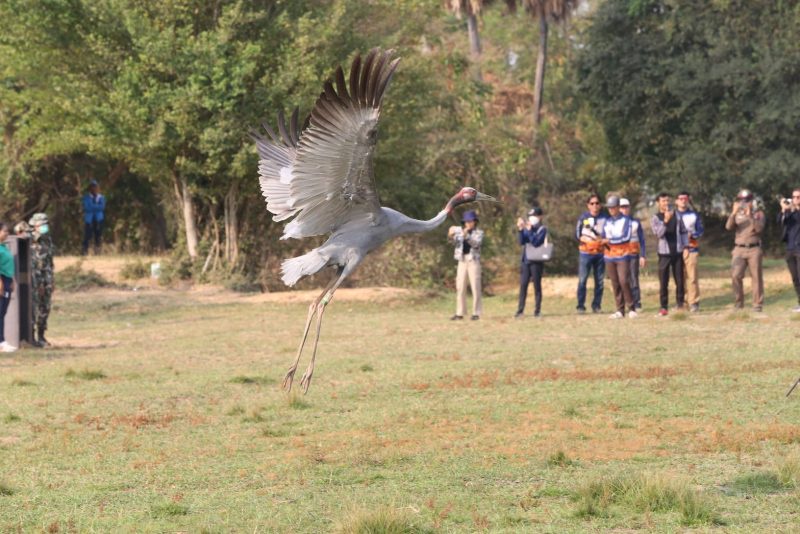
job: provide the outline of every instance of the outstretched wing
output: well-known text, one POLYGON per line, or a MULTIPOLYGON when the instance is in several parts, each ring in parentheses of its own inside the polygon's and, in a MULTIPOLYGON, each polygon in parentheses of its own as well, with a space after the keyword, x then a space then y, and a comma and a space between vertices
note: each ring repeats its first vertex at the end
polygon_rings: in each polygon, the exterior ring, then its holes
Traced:
POLYGON ((334 79, 327 82, 311 113, 310 126, 303 131, 288 167, 279 170, 279 179, 282 185, 288 185, 288 196, 275 197, 275 205, 285 208, 281 215, 276 214, 275 221, 296 216, 286 227, 282 238, 300 238, 329 233, 357 217, 365 216, 379 217, 380 205, 374 182, 372 160, 375 144, 382 97, 399 61, 392 58, 392 51, 382 52, 374 48, 363 61, 358 55, 352 63, 349 80, 349 92, 341 66, 336 72, 334 79))
POLYGON ((298 120, 298 109, 295 109, 287 126, 283 112, 278 112, 278 135, 266 124, 261 125, 269 136, 269 140, 255 131, 250 133, 255 141, 260 159, 259 164, 260 184, 263 195, 267 203, 267 210, 274 214, 273 220, 282 221, 296 214, 298 210, 291 207, 291 195, 289 181, 299 139, 298 120))

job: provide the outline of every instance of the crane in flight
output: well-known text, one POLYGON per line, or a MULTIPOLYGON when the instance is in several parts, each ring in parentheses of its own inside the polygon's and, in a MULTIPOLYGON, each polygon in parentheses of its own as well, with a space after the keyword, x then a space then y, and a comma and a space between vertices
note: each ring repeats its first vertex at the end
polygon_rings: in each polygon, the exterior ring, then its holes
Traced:
POLYGON ((351 65, 348 84, 341 66, 336 71, 333 79, 327 81, 311 112, 307 128, 299 131, 297 108, 287 122, 283 113, 278 113, 277 133, 267 125, 262 125, 268 137, 253 132, 259 156, 260 186, 269 211, 276 222, 292 219, 285 227, 281 239, 297 239, 326 234, 331 234, 322 245, 301 256, 284 260, 281 265, 282 281, 288 286, 331 265, 337 273, 320 295, 310 304, 303 334, 297 354, 282 383, 284 389, 290 390, 313 319, 316 314, 316 335, 311 359, 301 381, 302 391, 307 392, 312 378, 323 315, 336 290, 369 253, 390 239, 404 234, 426 232, 441 225, 456 206, 470 202, 496 199, 465 186, 452 197, 435 217, 426 221, 413 219, 393 209, 381 206, 374 181, 373 162, 382 98, 399 62, 391 50, 372 49, 364 59, 357 55, 351 65))

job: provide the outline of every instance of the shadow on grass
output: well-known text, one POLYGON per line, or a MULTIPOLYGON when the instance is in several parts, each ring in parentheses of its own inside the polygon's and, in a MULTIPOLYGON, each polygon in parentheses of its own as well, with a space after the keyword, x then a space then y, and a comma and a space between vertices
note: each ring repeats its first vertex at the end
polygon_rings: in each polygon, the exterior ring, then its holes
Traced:
POLYGON ((99 380, 107 377, 101 370, 84 369, 80 371, 76 371, 70 368, 66 372, 64 376, 68 378, 76 378, 89 381, 94 380, 99 380))

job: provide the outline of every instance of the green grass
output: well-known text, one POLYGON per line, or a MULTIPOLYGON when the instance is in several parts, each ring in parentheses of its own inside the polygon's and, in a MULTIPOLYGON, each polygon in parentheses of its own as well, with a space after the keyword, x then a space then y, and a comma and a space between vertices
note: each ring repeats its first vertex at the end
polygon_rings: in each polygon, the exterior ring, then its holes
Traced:
POLYGON ((0 497, 14 495, 15 491, 13 488, 8 485, 4 483, 0 482, 0 497))
MULTIPOLYGON (((294 357, 311 294, 251 295, 160 290, 57 292, 48 335, 54 346, 45 352, 25 349, 1 359, 7 377, 0 381, 0 489, 0 532, 42 532, 51 527, 80 532, 327 532, 335 531, 478 532, 670 532, 714 530, 723 522, 731 532, 782 532, 800 503, 800 395, 783 396, 798 374, 792 291, 783 269, 767 273, 767 301, 763 317, 728 320, 732 298, 728 279, 703 280, 702 312, 679 320, 658 320, 653 274, 643 277, 645 313, 635 320, 609 321, 605 315, 574 314, 574 280, 545 278, 544 315, 535 325, 514 321, 516 290, 499 288, 495 297, 485 299, 481 322, 451 323, 453 295, 374 300, 349 298, 344 289, 326 310, 311 389, 303 396, 298 377, 291 395, 280 389, 280 379, 294 357)), ((313 331, 297 375, 302 376, 313 345, 313 331)))
POLYGON ((78 371, 76 371, 70 368, 65 372, 64 376, 68 378, 76 378, 89 381, 94 380, 99 380, 107 377, 101 370, 97 370, 85 369, 78 371))
POLYGON ((9 423, 17 422, 21 420, 21 418, 17 415, 12 413, 8 413, 3 419, 3 422, 8 424, 9 423))

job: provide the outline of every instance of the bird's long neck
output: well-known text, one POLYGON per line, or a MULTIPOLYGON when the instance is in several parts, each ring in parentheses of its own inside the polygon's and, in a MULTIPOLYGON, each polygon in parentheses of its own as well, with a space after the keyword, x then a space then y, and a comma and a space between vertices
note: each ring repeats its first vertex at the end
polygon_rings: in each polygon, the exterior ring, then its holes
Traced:
POLYGON ((449 213, 446 209, 441 211, 434 217, 428 220, 420 220, 409 218, 405 219, 400 226, 398 234, 415 233, 423 233, 434 229, 441 225, 446 219, 449 213))

